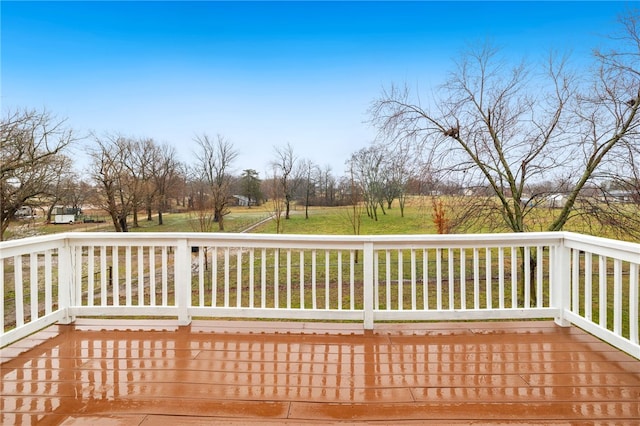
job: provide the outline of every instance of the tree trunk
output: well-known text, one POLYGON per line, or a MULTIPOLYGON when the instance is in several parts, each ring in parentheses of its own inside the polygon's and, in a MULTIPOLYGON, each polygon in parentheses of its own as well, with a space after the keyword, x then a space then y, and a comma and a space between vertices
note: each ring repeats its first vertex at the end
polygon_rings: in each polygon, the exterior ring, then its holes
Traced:
POLYGON ((109 215, 111 218, 112 222, 114 226, 115 232, 122 232, 120 225, 119 217, 118 217, 116 213, 112 211, 109 211, 109 215))
POLYGON ((46 218, 46 222, 47 224, 51 223, 52 215, 54 207, 55 206, 50 206, 47 211, 46 218))
POLYGON ((287 221, 290 217, 290 198, 291 197, 287 196, 285 198, 285 219, 287 219, 287 221))
POLYGON ((7 219, 6 221, 2 221, 2 222, 0 225, 0 241, 4 241, 4 234, 7 228, 8 228, 9 222, 7 219))
POLYGON ((128 232, 128 226, 127 222, 126 217, 120 217, 119 219, 119 223, 121 232, 128 232))

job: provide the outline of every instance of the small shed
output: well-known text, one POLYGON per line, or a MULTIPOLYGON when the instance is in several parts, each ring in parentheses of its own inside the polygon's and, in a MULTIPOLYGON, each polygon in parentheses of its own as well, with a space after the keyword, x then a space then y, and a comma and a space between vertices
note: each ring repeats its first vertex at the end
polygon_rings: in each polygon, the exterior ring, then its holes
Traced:
POLYGON ((562 208, 566 205, 567 199, 567 197, 563 194, 552 194, 546 197, 546 201, 547 207, 552 208, 562 208))
POLYGON ((247 207, 249 206, 249 198, 245 196, 241 195, 233 195, 233 197, 236 201, 236 205, 238 206, 247 207))

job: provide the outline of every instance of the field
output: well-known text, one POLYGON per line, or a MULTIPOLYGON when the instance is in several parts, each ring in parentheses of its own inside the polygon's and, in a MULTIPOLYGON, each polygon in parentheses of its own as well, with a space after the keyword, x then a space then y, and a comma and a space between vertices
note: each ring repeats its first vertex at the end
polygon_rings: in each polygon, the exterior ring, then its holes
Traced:
MULTIPOLYGON (((102 212, 91 212, 90 217, 98 219, 102 222, 86 223, 80 221, 73 224, 45 224, 42 218, 31 220, 20 220, 12 222, 6 235, 7 239, 18 238, 37 235, 45 235, 63 232, 110 232, 114 229, 109 217, 102 212)), ((157 215, 153 215, 153 221, 147 221, 146 216, 141 213, 139 220, 139 227, 132 227, 131 219, 129 223, 129 232, 200 232, 197 215, 190 213, 163 213, 163 225, 157 225, 157 215)), ((249 209, 245 208, 232 208, 230 214, 225 217, 225 232, 240 232, 257 223, 269 217, 268 213, 264 209, 256 208, 249 209)), ((213 224, 213 231, 217 231, 217 224, 213 224)))
MULTIPOLYGON (((309 219, 305 219, 303 207, 293 205, 290 219, 281 221, 284 233, 349 235, 353 233, 348 215, 349 207, 310 207, 309 212, 309 219)), ((426 208, 416 203, 406 209, 404 218, 400 217, 400 210, 396 205, 384 215, 380 215, 377 222, 363 215, 360 234, 388 234, 435 233, 435 227, 431 219, 431 212, 426 208)), ((46 224, 42 220, 14 221, 7 232, 7 239, 72 231, 77 232, 113 232, 113 226, 104 212, 90 215, 106 221, 102 223, 46 224)), ((163 218, 164 224, 160 226, 157 222, 157 216, 153 216, 154 221, 147 221, 146 216, 139 216, 139 228, 130 227, 129 232, 200 232, 199 221, 196 214, 188 213, 164 213, 163 218)), ((225 232, 242 232, 270 217, 272 213, 265 207, 234 207, 225 218, 225 232)), ((256 228, 251 232, 275 233, 275 222, 268 219, 264 224, 256 228)), ((213 224, 211 231, 218 232, 217 224, 213 224)))
MULTIPOLYGON (((408 201, 402 218, 396 201, 391 209, 387 209, 385 214, 379 213, 377 221, 367 217, 363 210, 361 217, 359 235, 407 234, 437 234, 431 197, 412 197, 408 201)), ((302 234, 353 235, 354 231, 350 218, 352 207, 309 207, 309 219, 305 218, 304 207, 293 204, 289 221, 282 217, 280 223, 281 233, 302 234)), ((4 237, 8 239, 70 231, 79 231, 108 232, 114 230, 108 216, 103 212, 95 211, 88 214, 93 218, 103 219, 104 223, 83 223, 54 225, 44 223, 42 219, 23 221, 14 221, 4 237)), ((249 208, 245 207, 233 207, 225 219, 225 232, 245 232, 276 233, 276 222, 267 218, 273 216, 267 205, 249 208)), ((133 228, 130 220, 130 232, 198 232, 202 230, 197 213, 163 213, 164 225, 158 225, 156 215, 153 221, 147 221, 146 215, 140 212, 139 227, 133 228)), ((565 225, 565 230, 605 237, 621 239, 620 232, 599 227, 592 227, 586 218, 574 218, 565 225)), ((529 214, 530 231, 544 231, 556 215, 558 210, 540 207, 529 214)), ((507 228, 495 222, 492 228, 471 228, 465 232, 510 232, 507 228)), ((217 224, 213 223, 209 231, 218 232, 217 224)), ((456 207, 449 206, 450 211, 456 207)))

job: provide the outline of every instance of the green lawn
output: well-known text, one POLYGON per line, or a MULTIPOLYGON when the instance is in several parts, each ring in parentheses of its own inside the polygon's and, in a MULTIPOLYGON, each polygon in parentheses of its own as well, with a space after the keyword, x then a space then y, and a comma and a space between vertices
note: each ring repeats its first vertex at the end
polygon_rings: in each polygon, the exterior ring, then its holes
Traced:
MULTIPOLYGON (((350 207, 314 208, 309 209, 309 219, 305 218, 303 207, 297 207, 291 211, 290 220, 282 219, 283 233, 292 234, 354 235, 351 222, 349 218, 350 207)), ((405 216, 401 217, 399 208, 395 206, 391 209, 386 211, 386 215, 379 214, 377 222, 363 214, 361 218, 360 235, 402 234, 435 234, 435 227, 431 219, 431 212, 419 207, 410 207, 405 210, 405 216)), ((257 228, 254 232, 265 233, 275 233, 276 229, 275 222, 271 221, 257 228)))
MULTIPOLYGON (((359 235, 408 234, 433 234, 437 232, 433 217, 433 209, 430 197, 410 197, 407 204, 402 218, 397 202, 383 214, 379 212, 377 221, 370 218, 362 211, 359 235)), ((281 233, 293 234, 353 235, 354 231, 349 216, 352 207, 310 207, 309 218, 305 218, 304 207, 293 204, 290 219, 281 218, 281 233)), ((86 231, 109 232, 114 230, 107 214, 97 216, 106 221, 102 223, 77 223, 73 225, 46 225, 42 220, 30 221, 14 221, 6 234, 7 239, 71 231, 86 231)), ((139 227, 133 227, 130 220, 130 232, 197 232, 202 230, 198 225, 197 213, 167 213, 163 215, 164 225, 157 225, 157 216, 153 216, 154 221, 147 221, 144 213, 139 216, 139 227)), ((241 232, 253 225, 269 217, 271 213, 266 205, 252 208, 240 207, 233 207, 225 219, 225 232, 241 232)), ((602 228, 593 228, 587 219, 578 217, 566 223, 565 230, 612 238, 621 238, 618 231, 602 228)), ((556 209, 540 208, 529 213, 533 231, 544 231, 557 213, 556 209)), ((267 221, 250 232, 265 233, 276 233, 276 221, 267 221)), ((491 232, 509 232, 506 227, 494 224, 491 232)), ((218 233, 218 225, 214 223, 210 231, 218 233)), ((478 229, 477 232, 489 232, 489 229, 478 229)))

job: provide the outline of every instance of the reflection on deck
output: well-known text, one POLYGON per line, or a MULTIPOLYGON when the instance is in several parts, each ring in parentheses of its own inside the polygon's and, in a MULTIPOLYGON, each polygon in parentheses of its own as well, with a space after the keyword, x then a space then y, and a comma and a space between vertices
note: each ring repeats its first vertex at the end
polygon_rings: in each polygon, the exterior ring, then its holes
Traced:
POLYGON ((186 328, 156 321, 82 320, 70 325, 55 325, 1 350, 2 424, 202 424, 261 421, 298 423, 302 421, 373 421, 468 422, 472 421, 521 422, 611 421, 631 422, 640 420, 640 361, 575 328, 560 328, 552 322, 431 323, 377 324, 375 331, 364 331, 361 324, 222 321, 195 321, 186 328))

